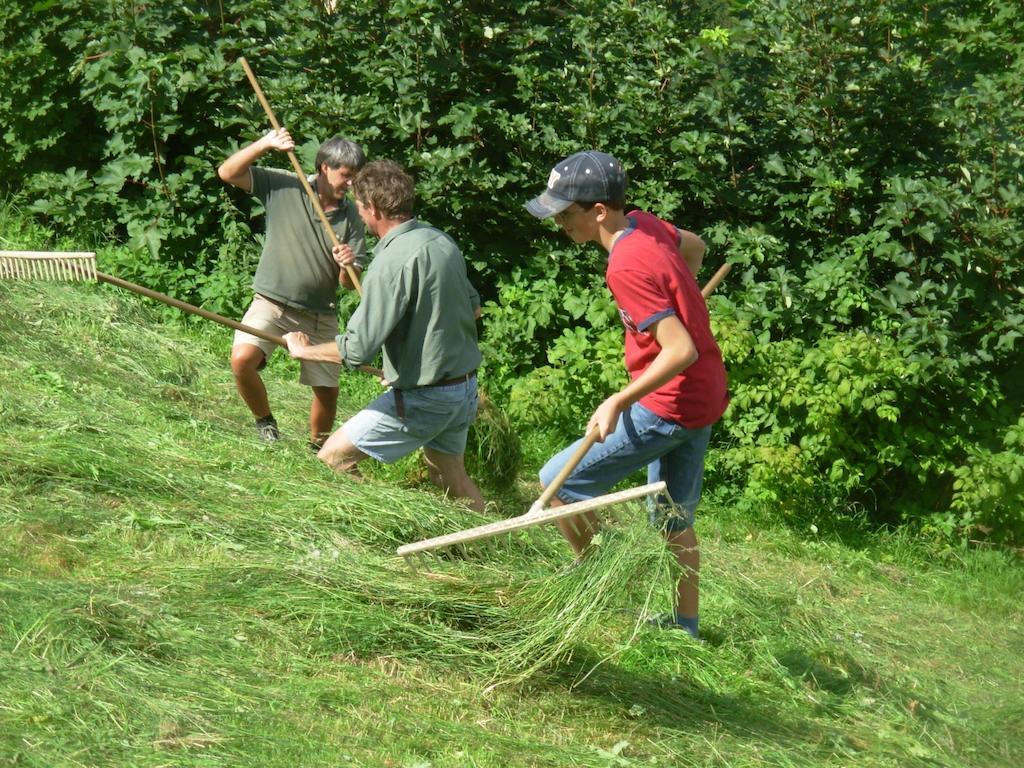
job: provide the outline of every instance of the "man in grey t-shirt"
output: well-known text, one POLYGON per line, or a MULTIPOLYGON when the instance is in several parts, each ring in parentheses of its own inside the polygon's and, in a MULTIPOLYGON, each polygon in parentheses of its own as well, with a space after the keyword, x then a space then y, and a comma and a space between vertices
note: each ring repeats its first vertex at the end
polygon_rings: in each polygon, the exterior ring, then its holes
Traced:
MULTIPOLYGON (((366 250, 364 227, 351 200, 345 197, 352 179, 365 162, 361 147, 339 136, 322 143, 316 159, 317 173, 308 179, 341 245, 335 249, 298 177, 289 172, 252 166, 254 161, 270 150, 287 152, 295 146, 290 134, 284 129, 274 130, 233 154, 217 170, 222 180, 259 198, 266 211, 266 237, 253 284, 255 295, 242 323, 279 336, 299 330, 322 342, 337 335, 337 287, 353 288, 345 267, 350 264, 357 273, 363 268, 366 250)), ((270 443, 281 437, 259 372, 277 347, 274 343, 243 332, 236 332, 230 361, 238 390, 253 414, 260 437, 270 443)), ((318 450, 333 428, 337 402, 340 365, 328 363, 302 363, 300 381, 313 389, 310 423, 310 446, 318 450)))
POLYGON ((446 234, 413 218, 415 192, 412 179, 393 161, 370 162, 356 177, 352 187, 357 209, 368 231, 378 237, 373 264, 363 284, 363 300, 333 343, 312 344, 305 333, 286 334, 290 354, 298 360, 342 362, 350 368, 371 364, 383 349, 383 376, 392 388, 369 404, 329 437, 317 456, 336 471, 358 474, 357 465, 368 456, 388 464, 422 447, 432 482, 453 496, 467 499, 474 509, 483 510, 484 500, 463 466, 468 427, 475 418, 478 403, 476 372, 481 360, 475 327, 481 299, 467 278, 465 259, 455 242, 446 234))

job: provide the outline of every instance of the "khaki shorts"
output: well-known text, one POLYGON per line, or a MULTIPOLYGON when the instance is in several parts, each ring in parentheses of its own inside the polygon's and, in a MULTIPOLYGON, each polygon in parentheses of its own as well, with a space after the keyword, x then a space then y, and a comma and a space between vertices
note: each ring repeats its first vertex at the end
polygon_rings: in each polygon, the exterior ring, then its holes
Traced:
MULTIPOLYGON (((269 300, 257 293, 241 322, 256 329, 280 336, 293 331, 301 331, 307 334, 314 345, 334 341, 339 332, 337 316, 333 314, 321 314, 285 306, 269 300)), ((338 387, 342 365, 334 363, 301 361, 300 384, 313 387, 338 387)), ((260 348, 268 361, 278 345, 273 342, 236 330, 233 345, 249 344, 260 348)))

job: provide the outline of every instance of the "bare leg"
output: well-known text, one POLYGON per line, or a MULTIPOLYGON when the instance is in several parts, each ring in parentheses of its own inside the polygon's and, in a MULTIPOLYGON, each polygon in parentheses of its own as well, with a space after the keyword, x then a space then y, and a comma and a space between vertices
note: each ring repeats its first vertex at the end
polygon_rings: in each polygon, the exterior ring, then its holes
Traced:
POLYGON ((469 500, 469 506, 476 511, 484 511, 485 502, 481 493, 476 485, 466 472, 464 465, 464 454, 448 454, 424 447, 424 455, 428 468, 428 473, 432 482, 454 498, 464 498, 469 500))
POLYGON ((257 419, 266 417, 271 413, 266 389, 259 372, 259 367, 265 360, 264 352, 258 346, 247 344, 240 344, 232 347, 231 366, 235 379, 237 389, 243 400, 257 419))
POLYGON ((437 466, 429 461, 424 454, 424 462, 427 468, 429 479, 431 483, 440 488, 443 484, 444 480, 437 466))
MULTIPOLYGON (((576 516, 556 521, 561 532, 572 548, 578 561, 583 558, 589 548, 592 540, 599 528, 599 524, 596 513, 592 511, 576 516)), ((555 508, 564 504, 555 496, 550 502, 548 508, 555 508)))
POLYGON ((310 442, 322 446, 330 434, 334 424, 339 389, 336 387, 313 386, 313 399, 310 412, 310 442))
POLYGON ((693 528, 691 527, 683 531, 664 534, 670 551, 674 554, 681 569, 681 574, 677 583, 676 612, 679 617, 698 617, 700 552, 698 541, 693 528))
POLYGON ((361 476, 357 466, 359 462, 369 457, 350 442, 343 430, 340 429, 327 438, 317 455, 319 459, 325 463, 336 472, 348 474, 355 477, 361 476))

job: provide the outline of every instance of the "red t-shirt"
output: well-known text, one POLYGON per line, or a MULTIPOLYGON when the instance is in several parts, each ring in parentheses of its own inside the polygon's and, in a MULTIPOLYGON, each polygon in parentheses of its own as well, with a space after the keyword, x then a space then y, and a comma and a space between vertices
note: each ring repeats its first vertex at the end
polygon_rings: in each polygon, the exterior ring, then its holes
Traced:
POLYGON ((606 275, 607 283, 616 301, 625 329, 625 363, 632 379, 636 379, 653 361, 661 349, 653 335, 647 329, 658 320, 674 314, 682 323, 693 340, 699 356, 696 362, 658 389, 641 399, 640 403, 661 417, 690 428, 699 428, 713 423, 721 417, 728 403, 727 378, 721 352, 711 332, 707 307, 694 276, 678 251, 680 235, 674 226, 648 213, 634 211, 629 214, 629 226, 616 242, 610 254, 606 275))

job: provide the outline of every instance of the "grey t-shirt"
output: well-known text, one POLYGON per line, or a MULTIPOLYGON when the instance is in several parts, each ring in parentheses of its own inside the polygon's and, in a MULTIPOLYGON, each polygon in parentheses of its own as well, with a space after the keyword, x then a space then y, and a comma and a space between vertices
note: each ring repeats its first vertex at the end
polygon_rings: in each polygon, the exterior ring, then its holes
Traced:
POLYGON ((384 378, 398 390, 433 384, 471 372, 478 367, 482 359, 477 342, 475 311, 480 305, 479 295, 468 280, 465 261, 457 245, 447 234, 411 218, 383 235, 373 252, 373 261, 362 284, 364 297, 337 341, 342 360, 350 367, 372 364, 383 346, 384 378))
MULTIPOLYGON (((333 258, 331 241, 298 178, 291 172, 252 166, 252 192, 263 204, 266 210, 266 238, 253 283, 256 292, 282 304, 314 312, 327 314, 335 312, 340 268, 333 258)), ((364 226, 351 199, 346 196, 337 208, 325 214, 340 242, 350 244, 361 268, 365 263, 366 251, 364 226)))

